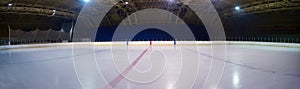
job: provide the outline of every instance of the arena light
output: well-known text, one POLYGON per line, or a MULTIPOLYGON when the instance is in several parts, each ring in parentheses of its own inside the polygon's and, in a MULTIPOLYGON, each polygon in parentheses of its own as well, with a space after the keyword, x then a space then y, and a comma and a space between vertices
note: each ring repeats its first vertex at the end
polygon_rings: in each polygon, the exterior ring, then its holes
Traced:
POLYGON ((125 4, 127 5, 128 3, 126 0, 125 4))
POLYGON ((238 7, 237 5, 234 9, 239 11, 240 9, 239 5, 238 7))
POLYGON ((89 2, 91 0, 82 0, 85 2, 89 2))
POLYGON ((52 15, 53 17, 56 13, 56 10, 51 10, 53 11, 52 15))
POLYGON ((14 4, 10 3, 9 2, 8 6, 12 6, 14 4))
POLYGON ((166 0, 170 3, 174 3, 176 1, 172 0, 166 0))

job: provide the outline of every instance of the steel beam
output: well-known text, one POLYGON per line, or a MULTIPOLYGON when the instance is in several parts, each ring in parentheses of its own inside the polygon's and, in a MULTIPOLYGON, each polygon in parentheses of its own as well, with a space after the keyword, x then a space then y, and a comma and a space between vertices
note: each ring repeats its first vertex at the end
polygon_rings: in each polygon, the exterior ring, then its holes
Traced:
POLYGON ((44 8, 32 7, 27 7, 15 6, 11 7, 5 6, 0 6, 0 13, 3 14, 27 14, 38 15, 45 16, 54 17, 52 16, 57 17, 71 19, 76 19, 76 14, 72 12, 68 12, 55 9, 44 8), (56 11, 53 11, 54 10, 56 11), (53 14, 54 13, 56 14, 53 14))
POLYGON ((238 11, 231 8, 232 9, 229 9, 222 13, 221 11, 221 15, 224 17, 231 17, 237 15, 242 15, 253 14, 269 12, 273 11, 286 10, 296 9, 300 9, 300 3, 295 2, 295 0, 294 1, 284 0, 271 0, 273 1, 265 2, 260 1, 251 3, 246 5, 242 5, 240 10, 238 11))

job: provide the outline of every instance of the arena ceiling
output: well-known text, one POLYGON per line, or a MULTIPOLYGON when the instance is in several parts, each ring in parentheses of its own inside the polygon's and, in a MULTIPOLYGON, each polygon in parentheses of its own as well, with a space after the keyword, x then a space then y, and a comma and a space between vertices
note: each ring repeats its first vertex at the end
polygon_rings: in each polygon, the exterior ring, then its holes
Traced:
MULTIPOLYGON (((84 0, 0 0, 0 24, 5 24, 12 25, 12 28, 19 29, 26 28, 30 29, 33 27, 38 27, 47 29, 47 27, 52 27, 65 22, 70 22, 75 21, 81 9, 85 4, 84 0)), ((292 11, 300 9, 300 0, 211 0, 211 1, 217 10, 219 14, 222 19, 236 16, 252 14, 262 14, 270 12, 279 11, 292 11), (236 11, 235 7, 239 7, 240 11, 236 11)), ((187 20, 196 20, 192 18, 194 16, 192 11, 182 3, 187 0, 181 1, 174 1, 178 3, 170 4, 165 4, 169 2, 168 0, 129 0, 127 1, 112 1, 119 3, 115 3, 115 7, 111 9, 111 10, 107 15, 104 22, 108 23, 105 25, 114 25, 122 20, 122 16, 118 14, 118 10, 123 12, 126 16, 139 10, 147 8, 160 8, 164 9, 169 10, 175 14, 180 14, 182 9, 185 8, 184 16, 181 18, 185 18, 187 20)), ((187 21, 190 22, 200 22, 198 21, 187 21)))

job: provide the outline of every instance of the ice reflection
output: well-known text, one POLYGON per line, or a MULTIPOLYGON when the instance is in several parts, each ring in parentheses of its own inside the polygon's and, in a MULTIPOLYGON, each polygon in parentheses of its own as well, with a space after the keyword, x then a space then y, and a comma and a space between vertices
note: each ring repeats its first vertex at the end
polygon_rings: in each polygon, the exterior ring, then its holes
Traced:
POLYGON ((128 81, 127 83, 126 86, 127 84, 127 89, 131 89, 131 87, 128 81))
POLYGON ((240 87, 240 78, 238 70, 236 70, 235 72, 234 70, 233 77, 233 82, 232 80, 233 84, 233 85, 235 89, 239 89, 240 87))
POLYGON ((176 89, 173 87, 173 83, 168 83, 167 88, 168 89, 176 89))

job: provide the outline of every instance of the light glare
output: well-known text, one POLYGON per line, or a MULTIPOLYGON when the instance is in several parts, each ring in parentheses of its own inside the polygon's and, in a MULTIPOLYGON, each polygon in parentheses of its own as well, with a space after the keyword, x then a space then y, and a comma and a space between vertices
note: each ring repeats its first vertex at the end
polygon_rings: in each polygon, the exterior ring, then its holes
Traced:
POLYGON ((12 3, 9 3, 8 6, 12 6, 12 3))
POLYGON ((240 8, 241 7, 237 6, 236 5, 235 10, 240 10, 240 8))
POLYGON ((56 10, 51 10, 53 11, 52 15, 53 17, 56 13, 56 10))
POLYGON ((173 3, 175 1, 173 0, 166 0, 169 2, 173 3))

